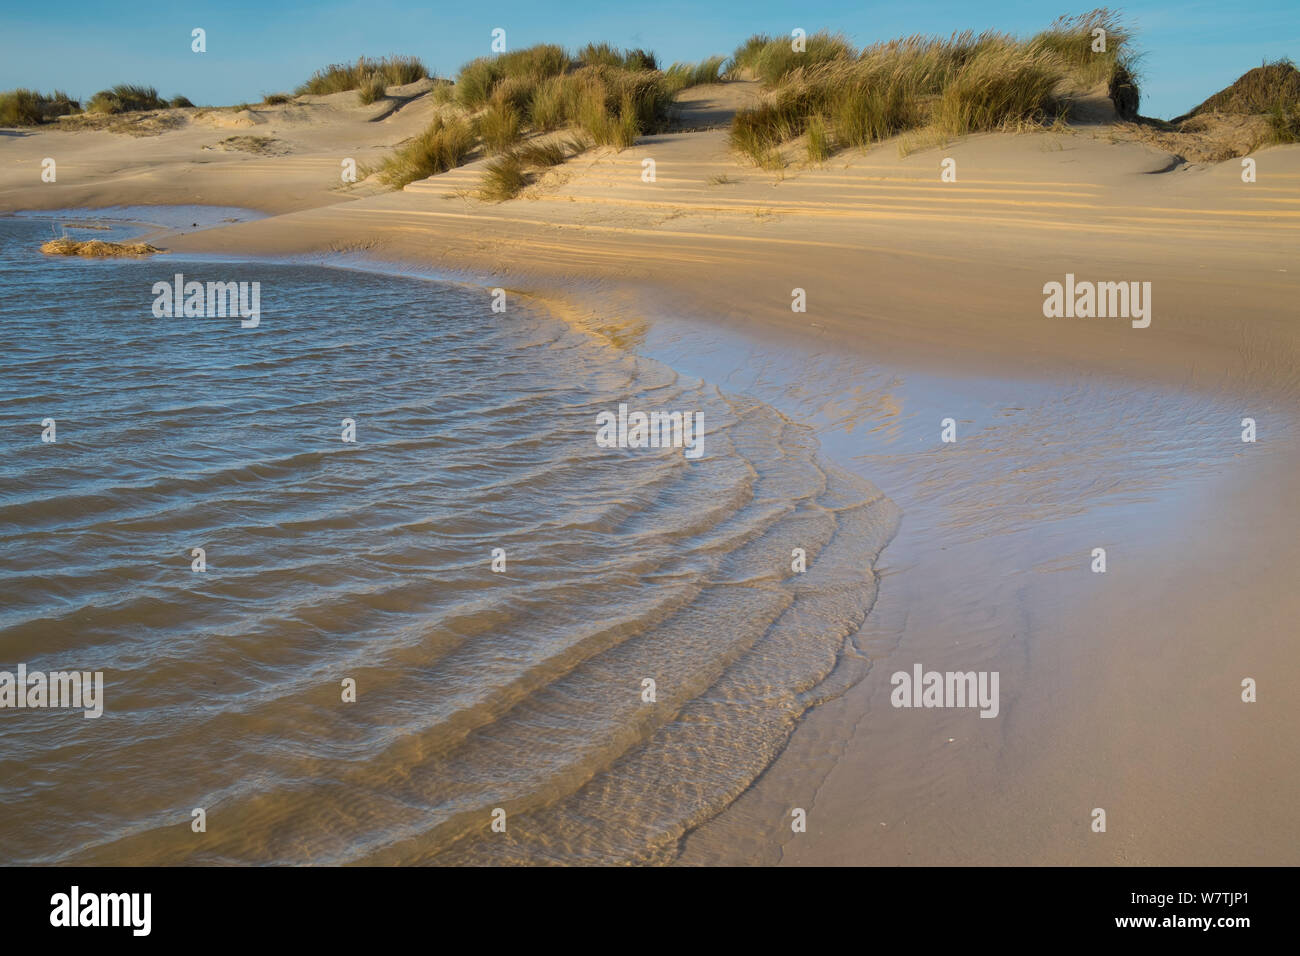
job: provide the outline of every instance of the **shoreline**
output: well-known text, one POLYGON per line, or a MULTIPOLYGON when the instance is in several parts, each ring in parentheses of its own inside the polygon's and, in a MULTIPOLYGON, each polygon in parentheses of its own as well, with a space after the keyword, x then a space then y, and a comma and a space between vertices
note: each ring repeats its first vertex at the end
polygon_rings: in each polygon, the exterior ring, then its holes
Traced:
MULTIPOLYGON (((979 245, 924 218, 880 219, 899 231, 866 241, 851 232, 826 237, 819 221, 738 222, 728 213, 678 229, 544 218, 519 201, 470 215, 440 208, 444 200, 427 188, 320 207, 174 238, 173 251, 261 261, 259 253, 350 269, 338 260, 361 255, 416 271, 439 262, 437 281, 498 284, 622 348, 697 363, 687 371, 728 390, 743 389, 816 430, 823 455, 876 485, 904 510, 903 528, 884 552, 877 600, 860 637, 874 664, 863 682, 804 715, 780 755, 733 805, 687 836, 679 863, 770 861, 771 841, 791 807, 812 805, 808 834, 778 843, 786 863, 1222 863, 1235 849, 1247 862, 1295 862, 1295 850, 1268 841, 1266 822, 1294 824, 1294 812, 1273 803, 1232 817, 1226 808, 1239 770, 1216 754, 1191 761, 1201 776, 1189 776, 1184 735, 1195 728, 1220 748, 1236 741, 1281 793, 1300 779, 1296 759, 1269 746, 1297 716, 1295 686, 1274 688, 1264 733, 1221 702, 1235 696, 1228 677, 1251 661, 1260 674, 1283 672, 1281 627, 1300 615, 1284 584, 1295 561, 1295 517, 1274 511, 1295 498, 1297 330, 1273 302, 1294 302, 1300 276, 1284 271, 1292 222, 1283 217, 1272 232, 1243 232, 1248 207, 1218 224, 1157 234, 1164 245, 1144 251, 1142 238, 1108 236, 1106 215, 1092 216, 1087 235, 1065 234, 1051 224, 980 223, 979 245), (964 641, 971 649, 951 664, 1002 670, 1005 720, 960 723, 972 714, 893 711, 883 704, 894 665, 945 663, 933 657, 964 641), (1150 329, 1042 318, 1037 287, 1079 261, 1079 275, 1141 272, 1160 292, 1150 329), (1217 429, 1229 437, 1243 407, 1269 423, 1265 462, 1231 483, 1237 448, 1217 448, 1208 481, 1155 480, 1197 460, 1197 439, 1217 429), (1130 427, 1136 444, 1167 428, 1180 435, 1165 457, 1138 470, 1156 507, 1133 498, 1110 504, 1132 450, 1107 444, 1106 417, 1130 427), (996 492, 1007 476, 1035 470, 1044 441, 1065 445, 1093 416, 1101 418, 1088 453, 1059 459, 1053 485, 1021 484, 989 507, 1011 527, 981 517, 979 492, 996 492), (1092 526, 1115 553, 1160 557, 1158 578, 1111 570, 1100 593, 1081 556, 1072 578, 1068 556, 1087 552, 1077 534, 1092 526), (918 449, 949 406, 963 429, 985 437, 957 469, 933 470, 918 449), (1232 663, 1211 656, 1225 620, 1199 582, 1217 566, 1241 569, 1230 602, 1243 629, 1232 663), (1145 830, 1116 821, 1110 839, 1089 840, 1087 811, 1108 799, 1079 790, 1078 775, 1104 779, 1112 800, 1148 818, 1145 830), (1098 494, 1081 509, 1035 524, 1011 513, 1041 495, 1062 504, 1073 480, 1098 494), (1209 688, 1217 668, 1225 697, 1210 708, 1217 723, 1170 703, 1184 687, 1209 688), (1172 802, 1194 820, 1215 816, 1219 841, 1203 841, 1209 823, 1188 824, 1172 835, 1150 826, 1172 802), (996 418, 1022 405, 1030 409, 1013 443, 998 438, 996 418), (809 289, 809 313, 789 313, 791 283, 809 289), (1067 740, 1059 754, 1034 738, 1047 725, 1067 740), (1109 621, 1112 631, 1099 636, 1080 624, 1087 613, 1109 621), (1156 690, 1146 703, 1126 683, 1135 673, 1156 690), (1135 783, 1144 768, 1157 780, 1179 780, 1181 789, 1135 783), (1137 739, 1145 764, 1108 740, 1137 739), (1185 519, 1211 512, 1215 535, 1185 519), (1008 836, 1005 828, 1028 818, 1036 828, 1008 836), (1028 236, 1055 238, 1027 253, 1028 236), (1209 431, 1187 426, 1221 413, 1209 431), (1212 252, 1214 276, 1197 275, 1212 252), (1164 619, 1180 621, 1179 635, 1166 633, 1164 619), (1149 415, 1130 417, 1145 398, 1149 415), (1256 322, 1233 317, 1257 308, 1256 322), (1119 392, 1131 405, 1106 405, 1119 392)), ((1024 150, 1030 137, 972 137, 952 150, 997 155, 1024 150)), ((1149 158, 1137 147, 1108 145, 1132 177, 1149 158)), ((1172 211, 1209 198, 1175 194, 1164 196, 1172 211)), ((588 167, 635 163, 639 147, 588 167)), ((1300 147, 1274 152, 1300 170, 1300 147)), ((619 214, 646 217, 629 203, 619 214)))

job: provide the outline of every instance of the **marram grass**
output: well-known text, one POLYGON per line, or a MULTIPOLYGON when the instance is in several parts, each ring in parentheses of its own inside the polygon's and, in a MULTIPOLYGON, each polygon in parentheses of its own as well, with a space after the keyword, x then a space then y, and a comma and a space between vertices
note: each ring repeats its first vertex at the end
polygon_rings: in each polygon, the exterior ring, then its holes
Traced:
POLYGON ((762 167, 780 166, 781 145, 806 134, 809 161, 819 162, 834 149, 866 146, 902 133, 927 129, 950 135, 1054 122, 1062 112, 1066 94, 1091 91, 1099 84, 1124 91, 1125 107, 1136 114, 1137 91, 1129 45, 1132 36, 1116 15, 1102 9, 1077 17, 1063 18, 1027 41, 997 32, 955 34, 948 38, 912 36, 855 50, 840 35, 824 33, 808 36, 804 53, 793 51, 790 38, 751 37, 734 52, 730 73, 761 78, 767 90, 760 105, 736 113, 730 135, 731 146, 762 167), (1100 48, 1097 31, 1105 31, 1104 50, 1100 48))

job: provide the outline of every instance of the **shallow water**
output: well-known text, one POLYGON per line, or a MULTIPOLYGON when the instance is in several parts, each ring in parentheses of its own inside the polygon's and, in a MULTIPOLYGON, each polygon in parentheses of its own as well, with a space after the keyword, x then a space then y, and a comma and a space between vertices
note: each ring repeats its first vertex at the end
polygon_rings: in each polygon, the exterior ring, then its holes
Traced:
POLYGON ((860 678, 867 664, 852 640, 876 597, 874 561, 897 527, 898 510, 870 484, 820 461, 814 434, 768 407, 620 350, 517 303, 495 315, 485 289, 308 266, 158 257, 142 261, 46 259, 36 252, 50 222, 0 218, 1 327, 9 346, 0 359, 0 669, 103 671, 104 716, 85 720, 80 710, 0 710, 0 835, 4 862, 153 863, 278 862, 608 862, 671 859, 682 834, 735 799, 771 761, 806 708, 860 678), (626 402, 634 410, 704 413, 703 457, 691 461, 679 449, 605 449, 595 443, 596 415, 626 402), (188 279, 261 282, 261 324, 244 329, 237 318, 155 318, 153 285, 179 272, 188 279), (792 549, 807 549, 809 572, 791 573, 792 549), (192 548, 205 548, 207 571, 191 570, 192 548), (192 832, 193 809, 206 810, 207 832, 192 832), (42 442, 43 420, 56 420, 57 442, 42 442), (356 421, 356 443, 342 441, 342 420, 356 421), (342 700, 345 679, 356 680, 357 702, 342 700), (506 811, 506 832, 491 829, 495 808, 506 811), (494 548, 505 549, 505 572, 492 571, 494 548), (643 701, 645 679, 655 681, 656 702, 643 701))
MULTIPOLYGON (((1276 490, 1260 470, 1276 468, 1292 445, 1295 404, 1282 398, 1214 388, 1181 389, 1092 374, 1024 372, 996 379, 895 367, 874 360, 869 343, 850 349, 805 330, 786 338, 731 331, 724 316, 697 319, 663 306, 644 322, 632 311, 609 331, 612 337, 636 340, 638 352, 762 401, 815 430, 821 456, 869 478, 904 512, 899 531, 875 566, 881 595, 854 641, 873 661, 869 676, 840 700, 809 713, 776 762, 726 811, 689 835, 677 862, 688 865, 988 863, 990 845, 1009 862, 1054 827, 1061 794, 1092 786, 1098 764, 1082 761, 1063 778, 1043 775, 1040 747, 1078 755, 1099 723, 1075 717, 1107 668, 1125 670, 1168 634, 1162 605, 1194 579, 1213 605, 1226 590, 1250 594, 1237 565, 1205 576, 1184 558, 1205 554, 1205 528, 1221 529, 1242 514, 1241 482, 1276 490), (1000 710, 997 720, 982 720, 972 709, 894 710, 890 675, 918 664, 941 671, 999 672, 1000 710), (785 824, 792 807, 809 807, 809 831, 797 835, 785 824), (996 809, 1014 805, 1043 813, 1009 821, 996 809), (1260 423, 1257 444, 1240 440, 1246 415, 1260 423), (1053 665, 1094 656, 1095 670, 1053 665), (943 443, 943 421, 953 419, 957 442, 943 443), (1107 551, 1107 574, 1095 573, 1097 547, 1107 551)), ((1257 640, 1268 619, 1247 608, 1221 648, 1226 662, 1257 640)), ((1230 556, 1254 547, 1231 535, 1210 553, 1230 556)), ((1274 494, 1261 501, 1284 527, 1295 522, 1274 494)), ((1145 726, 1130 726, 1112 739, 1151 739, 1145 726)), ((1127 714, 1122 693, 1101 704, 1127 714)), ((611 324, 606 316, 592 316, 593 329, 611 324)))

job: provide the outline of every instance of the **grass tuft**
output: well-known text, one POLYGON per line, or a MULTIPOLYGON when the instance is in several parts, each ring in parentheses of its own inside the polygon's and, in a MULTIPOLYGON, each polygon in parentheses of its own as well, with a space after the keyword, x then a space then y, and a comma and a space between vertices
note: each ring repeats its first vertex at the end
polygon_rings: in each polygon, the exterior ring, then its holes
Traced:
POLYGON ((629 147, 641 136, 667 127, 675 94, 686 83, 717 81, 724 59, 718 56, 692 66, 678 66, 672 78, 657 69, 655 55, 643 50, 619 50, 607 44, 588 44, 573 58, 560 46, 544 44, 490 57, 481 57, 464 64, 454 84, 434 86, 432 98, 457 120, 441 120, 386 161, 379 171, 382 181, 399 186, 460 164, 479 142, 485 153, 498 155, 488 167, 480 194, 497 202, 514 195, 540 170, 560 163, 594 145, 629 147), (564 142, 524 142, 525 136, 563 129, 573 131, 564 142))
POLYGON ((363 105, 370 105, 386 96, 387 92, 386 84, 383 76, 378 73, 373 73, 363 81, 358 90, 360 100, 363 105))
POLYGON ((620 50, 607 43, 589 43, 578 52, 576 59, 581 66, 599 66, 630 71, 654 71, 658 69, 657 59, 653 53, 642 49, 620 50))
POLYGON ((387 86, 399 86, 415 82, 430 76, 429 71, 417 56, 392 56, 375 59, 360 57, 354 64, 331 64, 313 74, 311 78, 296 89, 297 94, 323 95, 360 89, 376 75, 387 86))
POLYGON ((727 58, 722 56, 713 56, 694 64, 686 63, 673 63, 665 73, 665 83, 675 92, 694 86, 718 83, 722 81, 722 68, 727 58))
POLYGON ((532 100, 532 93, 545 79, 565 73, 572 61, 564 48, 551 44, 540 44, 535 46, 490 57, 480 57, 463 66, 457 78, 455 93, 457 102, 467 109, 479 109, 486 105, 501 84, 512 80, 514 88, 509 94, 519 109, 532 100))
POLYGON ((502 202, 514 197, 531 182, 531 176, 526 172, 523 162, 518 154, 512 152, 495 159, 487 165, 479 189, 479 197, 490 202, 502 202))
POLYGON ((1235 114, 1273 114, 1279 110, 1283 112, 1300 107, 1300 72, 1289 59, 1282 59, 1266 63, 1247 72, 1230 86, 1213 95, 1190 112, 1189 117, 1211 112, 1235 114))
POLYGON ((438 117, 425 131, 384 161, 378 172, 379 180, 390 186, 401 187, 411 182, 438 174, 461 165, 474 148, 474 136, 468 122, 458 117, 448 118, 438 117))
POLYGON ((488 150, 494 153, 506 153, 521 137, 521 119, 518 110, 505 97, 494 97, 486 110, 477 117, 474 126, 475 131, 488 150))
POLYGON ((109 89, 100 91, 92 96, 87 106, 87 112, 103 114, 115 114, 168 108, 168 102, 160 98, 155 87, 130 84, 119 84, 109 89))
POLYGON ((1079 86, 1087 88, 1102 84, 1109 85, 1121 68, 1132 72, 1134 59, 1129 52, 1132 33, 1119 16, 1105 8, 1099 8, 1085 14, 1060 17, 1046 30, 1033 37, 1028 44, 1030 51, 1047 53, 1065 67, 1079 86), (1093 49, 1104 44, 1105 50, 1093 49))
POLYGON ((1027 41, 998 32, 963 32, 944 38, 915 35, 854 50, 842 35, 823 32, 807 37, 805 52, 795 52, 788 37, 753 36, 734 51, 728 75, 756 75, 767 87, 759 105, 739 111, 732 122, 730 144, 758 165, 776 169, 784 143, 806 134, 808 161, 821 162, 837 148, 862 147, 908 131, 931 129, 938 135, 959 135, 976 131, 1051 124, 1063 114, 1069 95, 1087 93, 1106 82, 1121 113, 1136 115, 1138 93, 1129 46, 1132 36, 1116 15, 1102 8, 1080 16, 1063 18, 1027 41), (1105 30, 1106 50, 1093 51, 1095 30, 1105 30))
POLYGON ((522 163, 526 165, 541 168, 557 166, 563 163, 567 157, 565 148, 561 143, 552 141, 546 142, 534 142, 523 145, 516 152, 522 163))
POLYGON ((794 38, 787 36, 774 38, 763 35, 752 36, 732 54, 731 74, 749 73, 770 87, 776 85, 796 69, 813 67, 830 62, 852 60, 856 53, 844 35, 821 31, 803 38, 803 51, 794 50, 794 38))
POLYGON ((31 126, 55 120, 60 116, 74 114, 81 111, 80 103, 61 91, 56 91, 50 95, 45 95, 33 90, 21 88, 0 93, 0 126, 31 126))
POLYGON ((1054 89, 1061 78, 1061 69, 1050 55, 1016 47, 1009 47, 975 59, 962 68, 943 92, 934 115, 935 125, 944 132, 955 135, 996 129, 1001 126, 1027 122, 1039 122, 1055 113, 1054 89))
POLYGON ((810 117, 807 126, 807 149, 809 162, 820 163, 828 159, 831 153, 831 145, 830 136, 825 119, 819 114, 810 117))

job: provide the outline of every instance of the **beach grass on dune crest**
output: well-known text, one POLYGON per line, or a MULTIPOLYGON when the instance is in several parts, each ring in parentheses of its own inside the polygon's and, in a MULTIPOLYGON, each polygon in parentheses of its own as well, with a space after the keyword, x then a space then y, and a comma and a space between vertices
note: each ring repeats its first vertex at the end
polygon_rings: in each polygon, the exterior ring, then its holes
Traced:
POLYGON ((620 50, 608 44, 588 44, 573 54, 556 44, 543 44, 490 57, 480 57, 464 65, 452 87, 435 89, 433 99, 441 114, 430 129, 389 158, 380 169, 380 180, 396 187, 461 164, 475 150, 499 157, 487 166, 478 195, 490 201, 501 201, 517 194, 542 169, 593 146, 629 147, 641 136, 667 127, 675 94, 690 85, 718 81, 725 58, 714 57, 697 64, 676 64, 667 72, 658 70, 655 54, 640 49, 620 50), (538 139, 561 128, 574 131, 564 145, 538 139))
POLYGON ((1137 93, 1132 57, 1127 50, 1132 36, 1115 15, 1103 9, 1079 16, 1058 19, 1050 28, 1025 41, 999 32, 964 32, 947 38, 911 36, 855 50, 840 34, 820 33, 806 37, 806 51, 794 52, 789 38, 751 37, 733 53, 731 75, 754 74, 767 88, 761 104, 738 112, 732 124, 731 145, 758 165, 770 168, 784 165, 783 144, 803 136, 810 161, 820 161, 837 149, 866 146, 900 133, 928 128, 951 135, 1054 122, 1071 92, 1086 93, 1101 84, 1126 84, 1136 114, 1137 93), (1106 30, 1106 51, 1093 52, 1096 29, 1106 30))
POLYGON ((1047 29, 1032 37, 1028 45, 1031 51, 1048 54, 1060 62, 1076 82, 1085 88, 1110 83, 1116 71, 1126 66, 1131 68, 1134 56, 1131 50, 1133 33, 1118 14, 1102 7, 1084 14, 1060 17, 1047 29))
POLYGON ((503 153, 510 149, 522 136, 522 121, 519 111, 507 97, 494 97, 484 111, 475 118, 473 128, 476 134, 491 153, 503 153))
MULTIPOLYGON (((170 103, 159 96, 155 87, 132 84, 118 84, 108 89, 99 91, 92 96, 87 105, 87 112, 103 114, 116 114, 169 108, 170 103)), ((178 101, 185 98, 177 97, 178 101)))
MULTIPOLYGON (((332 64, 318 71, 296 89, 298 95, 307 94, 322 95, 363 89, 368 85, 372 93, 378 84, 384 87, 406 85, 430 76, 429 70, 418 57, 396 55, 376 59, 361 57, 353 64, 332 64)), ((380 93, 366 102, 372 102, 384 93, 380 93)))
POLYGON ((631 146, 638 136, 661 129, 667 123, 673 94, 663 81, 664 74, 654 71, 626 71, 598 66, 584 68, 565 78, 566 86, 562 92, 565 122, 578 127, 591 138, 596 145, 609 145, 624 148, 631 146))
POLYGON ((455 84, 455 101, 464 111, 487 111, 481 123, 493 140, 488 146, 499 151, 512 145, 508 134, 513 123, 526 124, 539 133, 573 125, 582 129, 597 145, 629 146, 636 137, 666 125, 673 95, 687 85, 717 77, 722 62, 721 58, 694 66, 680 66, 667 73, 657 70, 655 55, 643 50, 619 50, 607 44, 589 44, 573 55, 555 44, 541 45, 474 60, 462 67, 455 84))
POLYGON ((1250 70, 1231 85, 1213 95, 1175 123, 1204 121, 1216 115, 1237 116, 1261 116, 1265 118, 1265 129, 1256 145, 1281 144, 1300 142, 1300 72, 1291 60, 1283 58, 1250 70))
POLYGON ((576 61, 584 65, 595 66, 605 66, 627 70, 658 70, 658 62, 654 53, 640 49, 620 50, 607 43, 588 43, 577 52, 576 61))
POLYGON ((1055 115, 1057 104, 1053 91, 1062 78, 1060 69, 1050 53, 1008 46, 974 58, 955 74, 942 91, 932 113, 932 120, 942 131, 957 135, 978 131, 995 129, 1002 125, 1025 123, 1055 115))
POLYGON ((357 91, 362 105, 370 105, 387 95, 387 84, 382 75, 375 73, 364 79, 357 91))
POLYGON ((1230 86, 1210 97, 1187 114, 1193 116, 1211 112, 1250 114, 1268 113, 1279 105, 1287 106, 1300 103, 1300 71, 1289 59, 1279 59, 1249 71, 1230 86))
POLYGON ((476 109, 486 106, 497 86, 507 80, 514 80, 517 85, 529 89, 534 88, 548 77, 560 75, 568 70, 573 61, 565 49, 553 44, 540 44, 535 46, 488 57, 480 57, 463 66, 456 80, 456 99, 461 106, 468 109, 476 109))
POLYGON ((1187 113, 1170 121, 1142 118, 1114 127, 1109 134, 1112 140, 1136 141, 1196 163, 1216 163, 1244 156, 1264 147, 1300 142, 1300 72, 1290 60, 1281 59, 1253 68, 1187 113))
POLYGON ((47 95, 30 89, 20 88, 0 93, 0 126, 33 126, 56 120, 59 116, 76 114, 81 111, 81 104, 60 90, 47 95))
POLYGON ((721 82, 723 78, 723 68, 727 61, 725 56, 712 56, 696 63, 673 63, 665 73, 665 84, 675 92, 690 87, 721 82))
POLYGON ((852 60, 857 52, 842 34, 820 31, 804 38, 803 51, 796 51, 790 37, 775 37, 759 34, 750 37, 733 53, 728 75, 737 76, 747 74, 754 76, 768 86, 775 86, 796 69, 804 69, 839 60, 852 60))

